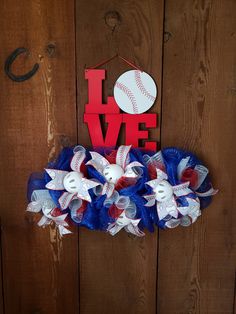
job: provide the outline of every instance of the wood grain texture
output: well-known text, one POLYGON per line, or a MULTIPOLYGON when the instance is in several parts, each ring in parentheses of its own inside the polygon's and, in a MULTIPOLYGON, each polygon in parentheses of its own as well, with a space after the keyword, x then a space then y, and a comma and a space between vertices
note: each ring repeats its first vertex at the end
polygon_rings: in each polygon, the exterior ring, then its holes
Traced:
POLYGON ((199 155, 209 168, 211 173, 214 186, 220 189, 211 206, 205 210, 198 222, 188 229, 181 228, 160 233, 159 244, 158 313, 204 313, 231 314, 235 312, 233 308, 235 268, 236 257, 235 250, 235 212, 234 183, 236 179, 236 172, 235 163, 236 153, 234 136, 236 129, 235 124, 236 112, 235 108, 236 86, 236 58, 235 54, 236 44, 236 4, 235 0, 221 1, 200 1, 196 0, 188 1, 166 0, 165 17, 166 42, 164 47, 162 124, 161 135, 162 146, 177 146, 191 150, 199 155))
POLYGON ((2 244, 1 227, 1 219, 0 222, 0 314, 3 314, 4 312, 4 303, 3 286, 3 280, 2 263, 2 244))
MULTIPOLYGON (((84 79, 84 68, 92 66, 118 53, 124 57, 134 62, 154 77, 161 91, 162 59, 162 36, 163 14, 163 1, 123 1, 93 0, 89 2, 82 0, 78 0, 76 8, 77 15, 76 24, 78 95, 78 110, 79 142, 88 146, 90 142, 87 127, 83 122, 84 106, 87 102, 87 83, 84 79)), ((156 290, 157 234, 147 234, 144 239, 129 237, 126 232, 121 232, 113 238, 107 234, 80 229, 79 245, 80 267, 80 313, 98 313, 147 313, 151 314, 156 312, 156 290)), ((107 80, 104 85, 104 99, 109 95, 113 95, 113 86, 115 81, 122 72, 128 69, 127 65, 117 59, 103 67, 107 70, 107 80)), ((150 133, 152 139, 159 140, 159 129, 150 133)), ((160 104, 161 96, 152 110, 160 113, 160 104)), ((120 137, 120 143, 123 143, 124 138, 120 137)))
POLYGON ((25 215, 26 202, 26 185, 29 174, 34 171, 41 171, 49 159, 53 158, 64 144, 66 137, 70 138, 72 144, 76 142, 76 119, 74 37, 74 2, 64 0, 56 1, 36 0, 30 1, 2 0, 1 7, 0 27, 1 31, 0 44, 0 72, 1 88, 0 95, 1 113, 0 117, 1 139, 1 158, 0 162, 1 174, 0 188, 1 198, 2 246, 4 300, 5 306, 5 313, 78 313, 78 276, 77 267, 78 263, 77 236, 76 232, 71 237, 61 240, 55 228, 40 229, 36 224, 37 219, 31 215, 25 215), (15 48, 23 46, 30 49, 30 56, 22 56, 17 59, 13 67, 15 73, 20 74, 28 71, 35 62, 40 62, 40 71, 31 79, 23 83, 15 83, 8 79, 3 71, 5 59, 15 48))

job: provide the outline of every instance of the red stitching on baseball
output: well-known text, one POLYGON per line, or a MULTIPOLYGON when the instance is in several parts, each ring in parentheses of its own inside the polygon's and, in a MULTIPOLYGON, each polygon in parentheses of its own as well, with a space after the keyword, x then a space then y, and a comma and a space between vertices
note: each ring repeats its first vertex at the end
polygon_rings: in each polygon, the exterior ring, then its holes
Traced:
POLYGON ((124 159, 124 153, 126 149, 126 148, 125 146, 121 146, 119 149, 118 160, 119 158, 119 164, 122 164, 122 168, 125 169, 126 162, 128 153, 127 154, 125 160, 124 159), (122 161, 122 160, 124 160, 123 164, 122 161))
POLYGON ((78 167, 80 172, 80 167, 82 163, 83 159, 83 155, 79 154, 79 155, 74 156, 71 162, 71 166, 74 162, 74 166, 76 166, 73 168, 77 169, 78 172, 78 167))
POLYGON ((155 97, 150 94, 145 88, 142 82, 140 73, 139 71, 135 71, 135 79, 136 83, 142 94, 146 96, 149 100, 154 102, 155 101, 155 97))
POLYGON ((138 114, 138 109, 137 104, 135 98, 133 94, 128 87, 123 84, 119 82, 116 82, 115 86, 119 89, 125 93, 130 100, 132 104, 133 110, 135 114, 138 114))
POLYGON ((66 193, 64 192, 59 199, 59 202, 63 210, 66 202, 66 196, 64 194, 66 193))
POLYGON ((124 146, 122 146, 119 151, 119 163, 122 167, 123 169, 123 161, 122 163, 124 156, 124 146))

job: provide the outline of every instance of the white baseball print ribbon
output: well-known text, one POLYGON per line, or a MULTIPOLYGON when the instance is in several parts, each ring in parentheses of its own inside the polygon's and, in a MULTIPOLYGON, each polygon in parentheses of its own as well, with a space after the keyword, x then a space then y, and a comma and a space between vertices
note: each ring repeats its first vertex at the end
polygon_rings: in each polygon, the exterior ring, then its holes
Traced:
POLYGON ((54 222, 61 236, 67 234, 71 233, 71 231, 65 227, 68 227, 68 223, 65 220, 68 214, 64 214, 56 216, 52 216, 52 213, 56 206, 51 197, 48 190, 44 189, 46 190, 35 190, 33 191, 31 199, 32 201, 28 204, 27 211, 36 213, 42 211, 43 215, 39 222, 38 223, 39 226, 43 227, 47 225, 49 225, 53 222, 54 222))
MULTIPOLYGON (((182 208, 177 206, 174 195, 178 196, 186 196, 192 192, 188 187, 190 182, 186 182, 175 186, 171 186, 169 182, 167 181, 168 177, 166 173, 159 169, 156 169, 157 173, 157 179, 152 180, 146 183, 153 188, 154 194, 144 196, 147 201, 146 206, 150 207, 156 204, 157 211, 160 221, 169 215, 177 219, 179 212, 184 215, 182 208)), ((200 209, 200 204, 199 207, 200 209)))
POLYGON ((131 233, 139 237, 141 237, 145 235, 145 233, 140 230, 138 226, 139 223, 141 219, 132 219, 127 217, 125 213, 125 211, 123 211, 116 221, 115 223, 110 224, 107 230, 112 236, 116 235, 118 232, 124 228, 126 232, 131 233))
MULTIPOLYGON (((152 223, 162 228, 174 228, 178 226, 188 226, 195 222, 201 214, 201 209, 209 205, 210 197, 218 192, 213 187, 208 176, 209 170, 197 161, 196 157, 190 153, 174 148, 168 148, 153 154, 145 153, 131 150, 131 146, 122 145, 116 149, 103 150, 101 154, 96 151, 90 151, 90 159, 85 160, 89 152, 82 146, 78 145, 72 149, 64 151, 54 163, 50 163, 51 168, 46 168, 44 173, 35 173, 31 175, 28 184, 28 196, 31 195, 31 200, 27 207, 27 211, 41 214, 41 218, 38 222, 39 226, 44 227, 51 224, 55 225, 60 235, 71 233, 68 227, 70 221, 91 229, 105 230, 113 236, 123 229, 127 232, 139 237, 144 236, 143 227, 152 231, 152 223), (143 207, 153 207, 148 210, 143 207), (90 179, 85 177, 87 172, 90 179), (137 161, 141 159, 142 164, 137 161)), ((150 101, 155 101, 153 95, 142 80, 142 71, 136 69, 133 73, 136 86, 144 97, 150 101)), ((139 111, 137 99, 133 99, 137 106, 135 110, 139 111)), ((117 86, 123 82, 117 81, 117 86)), ((132 84, 126 87, 132 87, 132 84)))
POLYGON ((89 194, 89 190, 99 185, 99 183, 88 179, 84 177, 82 172, 80 171, 81 165, 85 158, 85 153, 81 148, 80 150, 76 150, 70 164, 70 166, 73 171, 72 172, 54 169, 45 169, 48 174, 52 179, 51 181, 47 183, 46 188, 54 190, 66 190, 59 199, 59 202, 62 209, 68 208, 71 202, 76 199, 79 199, 91 202, 91 198, 89 194))
POLYGON ((129 163, 129 153, 131 146, 122 145, 117 149, 116 159, 116 163, 112 164, 103 156, 96 152, 91 152, 92 159, 87 162, 86 165, 91 165, 105 178, 106 182, 103 187, 101 194, 104 195, 106 194, 108 198, 113 194, 115 187, 116 183, 118 182, 120 178, 124 177, 125 178, 139 178, 140 172, 136 170, 144 165, 136 161, 129 163))
POLYGON ((107 231, 112 235, 114 235, 124 228, 125 232, 131 233, 137 236, 141 237, 145 235, 139 228, 138 225, 141 219, 135 219, 135 218, 137 211, 135 203, 130 200, 129 197, 125 196, 120 196, 118 192, 116 190, 111 198, 106 200, 104 204, 105 206, 109 206, 113 204, 119 209, 123 210, 121 214, 119 216, 114 223, 111 223, 108 227, 107 231))

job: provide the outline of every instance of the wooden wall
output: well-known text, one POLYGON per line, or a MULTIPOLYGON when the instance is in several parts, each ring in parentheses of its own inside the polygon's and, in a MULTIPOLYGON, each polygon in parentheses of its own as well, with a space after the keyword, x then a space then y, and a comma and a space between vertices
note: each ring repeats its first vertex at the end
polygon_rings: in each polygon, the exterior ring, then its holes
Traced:
MULTIPOLYGON (((233 186, 236 179, 235 157, 236 153, 234 136, 236 115, 236 0, 230 0, 79 0, 75 1, 67 0, 0 0, 0 145, 1 149, 0 206, 1 240, 0 261, 0 313, 9 314, 63 313, 98 314, 114 313, 119 314, 170 314, 205 313, 228 314, 235 313, 235 273, 236 251, 235 214, 236 210, 233 186), (87 84, 84 78, 84 68, 119 53, 135 62, 154 77, 159 87, 159 98, 152 111, 159 113, 159 129, 151 133, 151 137, 161 141, 161 147, 173 145, 189 149, 198 154, 209 166, 214 184, 220 191, 212 204, 192 227, 165 231, 157 231, 142 239, 130 237, 123 231, 113 238, 104 233, 81 230, 61 239, 54 227, 39 229, 36 225, 37 217, 25 214, 26 200, 26 183, 29 174, 34 171, 41 171, 47 162, 55 156, 63 146, 77 142, 87 145, 89 141, 87 127, 81 122, 87 95, 87 84), (19 56, 13 68, 16 73, 26 72, 36 61, 40 64, 39 72, 31 79, 23 83, 14 83, 4 73, 3 69, 6 58, 15 48, 24 46, 30 49, 30 55, 19 56)), ((104 67, 108 70, 108 79, 105 85, 105 96, 112 93, 112 87, 116 78, 126 67, 116 59, 104 67)))

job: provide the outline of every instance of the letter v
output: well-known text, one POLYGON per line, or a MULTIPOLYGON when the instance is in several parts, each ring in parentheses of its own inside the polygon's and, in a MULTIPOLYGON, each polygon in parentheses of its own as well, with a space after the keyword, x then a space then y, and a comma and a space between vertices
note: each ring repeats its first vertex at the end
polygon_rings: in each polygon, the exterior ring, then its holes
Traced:
POLYGON ((117 141, 122 121, 122 114, 106 114, 105 116, 105 120, 108 125, 105 137, 105 139, 104 140, 100 121, 99 114, 89 114, 85 113, 84 116, 84 122, 87 123, 91 141, 93 147, 112 147, 116 146, 117 141))

